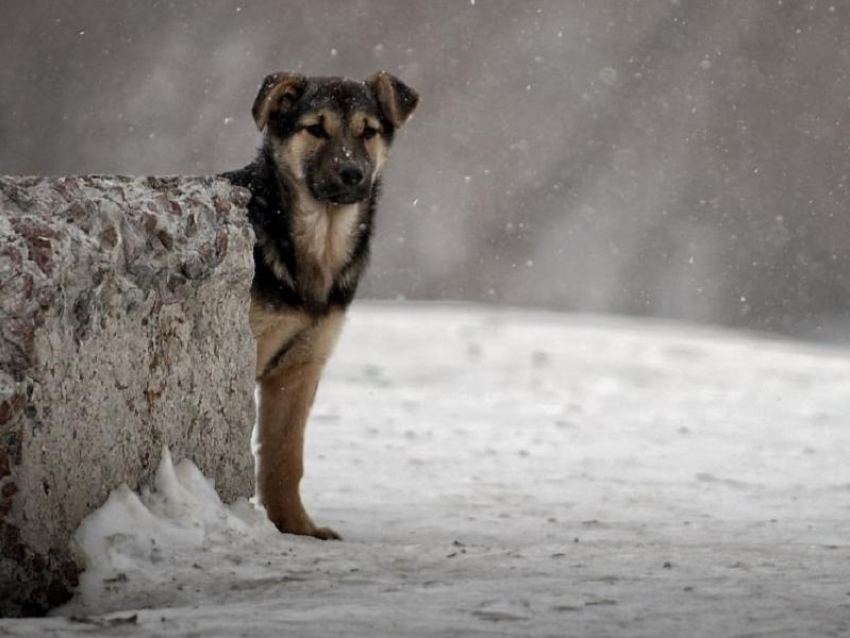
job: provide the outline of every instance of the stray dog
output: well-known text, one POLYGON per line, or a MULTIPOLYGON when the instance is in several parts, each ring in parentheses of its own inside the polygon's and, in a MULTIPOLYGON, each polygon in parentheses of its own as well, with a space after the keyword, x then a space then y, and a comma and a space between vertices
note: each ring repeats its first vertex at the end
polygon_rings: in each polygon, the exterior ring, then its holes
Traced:
POLYGON ((253 438, 258 496, 279 531, 331 540, 340 538, 332 529, 315 525, 302 505, 298 486, 302 477, 305 427, 322 371, 343 326, 344 316, 367 265, 381 172, 396 131, 408 120, 419 103, 418 93, 387 72, 379 72, 363 83, 337 78, 311 78, 289 73, 271 74, 262 82, 251 112, 264 138, 258 157, 245 168, 222 174, 234 184, 251 190, 248 212, 256 237, 254 250, 255 272, 251 290, 250 326, 256 342, 257 418, 253 438))

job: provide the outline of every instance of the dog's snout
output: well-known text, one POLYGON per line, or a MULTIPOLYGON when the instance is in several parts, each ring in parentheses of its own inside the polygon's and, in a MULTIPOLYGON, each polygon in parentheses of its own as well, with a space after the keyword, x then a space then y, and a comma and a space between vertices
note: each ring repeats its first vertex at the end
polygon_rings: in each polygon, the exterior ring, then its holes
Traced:
POLYGON ((357 164, 344 164, 339 170, 339 177, 341 182, 346 186, 357 186, 361 184, 365 177, 364 171, 357 164))
POLYGON ((314 178, 310 179, 311 189, 316 198, 341 204, 347 204, 362 201, 371 194, 371 169, 368 163, 349 157, 344 160, 333 158, 328 162, 319 165, 314 178))

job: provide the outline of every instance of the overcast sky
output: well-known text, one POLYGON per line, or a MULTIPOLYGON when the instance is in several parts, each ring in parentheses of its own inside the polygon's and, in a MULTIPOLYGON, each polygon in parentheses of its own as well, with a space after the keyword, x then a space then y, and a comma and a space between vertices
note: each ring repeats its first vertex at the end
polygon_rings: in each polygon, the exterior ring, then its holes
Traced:
POLYGON ((735 325, 819 338, 843 339, 850 299, 850 193, 850 4, 837 2, 760 2, 676 0, 541 2, 250 1, 137 2, 114 0, 37 1, 5 0, 0 35, 0 173, 215 173, 250 162, 259 141, 249 110, 257 86, 266 73, 283 70, 364 78, 380 68, 394 73, 422 93, 422 108, 397 139, 387 176, 372 266, 363 296, 474 301, 586 311, 637 314, 735 325))

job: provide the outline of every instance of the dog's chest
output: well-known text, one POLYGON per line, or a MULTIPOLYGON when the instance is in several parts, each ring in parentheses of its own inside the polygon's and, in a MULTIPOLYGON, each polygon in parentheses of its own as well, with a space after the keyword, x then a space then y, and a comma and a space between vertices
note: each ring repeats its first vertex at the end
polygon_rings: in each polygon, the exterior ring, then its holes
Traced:
POLYGON ((313 201, 307 201, 301 205, 293 217, 291 227, 297 267, 297 286, 301 295, 318 304, 326 302, 334 281, 349 261, 354 251, 358 236, 358 229, 361 222, 361 208, 358 204, 346 205, 328 205, 313 201))

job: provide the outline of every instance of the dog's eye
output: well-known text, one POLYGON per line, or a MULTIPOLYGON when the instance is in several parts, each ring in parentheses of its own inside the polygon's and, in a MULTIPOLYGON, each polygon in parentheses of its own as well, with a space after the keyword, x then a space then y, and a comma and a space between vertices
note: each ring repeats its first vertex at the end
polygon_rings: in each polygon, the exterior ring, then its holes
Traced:
POLYGON ((317 138, 323 139, 329 137, 321 124, 314 124, 303 128, 313 136, 317 138))
POLYGON ((368 140, 374 137, 378 134, 378 130, 372 127, 368 126, 364 128, 362 135, 363 139, 368 140))

